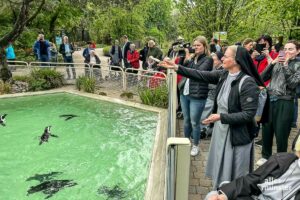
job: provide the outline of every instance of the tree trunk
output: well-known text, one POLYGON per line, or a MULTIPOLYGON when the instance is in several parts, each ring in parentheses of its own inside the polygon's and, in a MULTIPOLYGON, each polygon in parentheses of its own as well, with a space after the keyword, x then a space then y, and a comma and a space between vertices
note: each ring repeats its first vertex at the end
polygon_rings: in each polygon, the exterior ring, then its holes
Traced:
POLYGON ((0 65, 1 63, 0 70, 0 77, 3 81, 7 81, 11 75, 10 71, 8 70, 7 65, 5 53, 5 48, 8 44, 10 41, 14 41, 15 40, 20 36, 23 31, 25 26, 29 24, 38 14, 41 10, 44 4, 45 4, 45 0, 41 0, 41 3, 36 11, 30 16, 31 5, 30 4, 34 0, 23 0, 22 3, 19 14, 12 30, 4 35, 4 36, 0 38, 0 46, 1 50, 0 55, 0 65))

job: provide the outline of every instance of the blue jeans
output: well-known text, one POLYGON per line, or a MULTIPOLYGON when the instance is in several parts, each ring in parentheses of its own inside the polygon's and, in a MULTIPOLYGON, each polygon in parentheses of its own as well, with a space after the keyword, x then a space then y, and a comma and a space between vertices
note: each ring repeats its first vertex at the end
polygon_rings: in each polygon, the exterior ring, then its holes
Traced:
MULTIPOLYGON (((46 55, 42 54, 41 56, 40 54, 40 62, 49 62, 49 58, 48 55, 46 55)), ((41 66, 49 66, 49 64, 46 64, 42 63, 41 66)))
POLYGON ((192 133, 192 135, 194 140, 194 145, 198 145, 199 144, 201 127, 200 126, 200 119, 205 106, 206 100, 207 99, 197 99, 189 96, 184 95, 180 95, 180 98, 181 104, 184 120, 184 133, 186 138, 190 138, 192 133))
POLYGON ((66 64, 66 70, 68 77, 69 80, 71 77, 69 69, 69 66, 72 70, 73 75, 73 79, 76 79, 76 74, 74 66, 72 63, 73 63, 73 59, 72 56, 65 56, 64 58, 64 62, 69 64, 66 64))

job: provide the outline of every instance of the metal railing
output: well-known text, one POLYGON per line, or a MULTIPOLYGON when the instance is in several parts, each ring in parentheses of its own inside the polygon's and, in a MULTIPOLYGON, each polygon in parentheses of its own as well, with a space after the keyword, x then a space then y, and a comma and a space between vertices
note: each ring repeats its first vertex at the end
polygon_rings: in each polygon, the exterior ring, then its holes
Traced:
POLYGON ((166 183, 167 183, 165 197, 166 200, 187 200, 188 198, 189 179, 190 159, 190 143, 189 139, 185 138, 176 138, 176 118, 177 96, 177 73, 172 69, 168 69, 168 89, 169 93, 168 112, 168 130, 167 154, 166 183))
MULTIPOLYGON (((9 68, 14 69, 12 72, 13 76, 18 75, 28 75, 34 69, 39 68, 46 68, 55 70, 60 72, 64 74, 64 78, 67 79, 81 76, 85 76, 94 77, 99 88, 106 89, 111 91, 115 90, 119 92, 122 91, 127 91, 137 94, 137 88, 145 83, 149 85, 154 85, 156 86, 166 81, 167 77, 165 73, 154 71, 143 70, 131 68, 124 69, 119 66, 106 65, 96 64, 93 65, 85 63, 76 63, 54 62, 41 62, 33 61, 35 62, 13 61, 9 61, 8 64, 9 68), (24 68, 25 70, 20 70, 24 68)), ((66 83, 70 84, 76 83, 71 80, 66 83)))

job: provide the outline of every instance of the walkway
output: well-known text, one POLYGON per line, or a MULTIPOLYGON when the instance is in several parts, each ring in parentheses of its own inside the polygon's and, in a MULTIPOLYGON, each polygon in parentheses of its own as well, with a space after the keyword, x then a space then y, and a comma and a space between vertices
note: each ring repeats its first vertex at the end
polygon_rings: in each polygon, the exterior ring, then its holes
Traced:
MULTIPOLYGON (((200 153, 199 155, 195 157, 191 157, 190 179, 189 192, 189 200, 204 200, 206 194, 210 191, 211 191, 212 185, 211 181, 209 178, 205 177, 205 169, 207 162, 208 153, 210 142, 210 140, 201 140, 200 145, 200 153)), ((295 137, 297 133, 298 129, 294 128, 293 128, 291 132, 291 134, 289 138, 289 146, 288 150, 290 151, 292 142, 295 137)), ((180 132, 177 132, 178 136, 183 137, 183 123, 182 119, 177 121, 177 126, 179 126, 179 128, 180 132)), ((259 159, 261 158, 261 148, 256 146, 255 147, 255 162, 259 159)), ((276 143, 275 138, 273 144, 275 144, 273 147, 273 152, 276 152, 276 143)), ((298 119, 298 127, 300 127, 300 124, 298 119)), ((261 132, 260 135, 261 137, 261 132)))

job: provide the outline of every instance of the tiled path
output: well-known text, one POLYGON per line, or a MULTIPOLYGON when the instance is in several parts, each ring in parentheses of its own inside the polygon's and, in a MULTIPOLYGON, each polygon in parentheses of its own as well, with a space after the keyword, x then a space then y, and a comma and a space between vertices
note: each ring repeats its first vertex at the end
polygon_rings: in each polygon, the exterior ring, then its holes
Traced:
MULTIPOLYGON (((212 184, 210 179, 206 177, 205 176, 205 169, 207 161, 208 153, 210 142, 210 140, 201 140, 200 145, 200 154, 195 157, 191 157, 190 179, 189 192, 189 200, 204 200, 206 194, 211 190, 212 184)), ((297 133, 298 129, 293 128, 291 132, 291 134, 289 138, 289 150, 290 152, 292 142, 295 137, 297 133)), ((182 120, 178 120, 180 121, 177 121, 177 128, 179 128, 180 132, 179 131, 177 132, 178 136, 183 136, 183 125, 182 120)), ((255 163, 260 157, 261 159, 261 148, 256 146, 255 147, 255 163)), ((275 144, 273 147, 273 152, 276 152, 276 141, 274 140, 273 144, 275 144)), ((300 124, 298 122, 298 128, 300 124)), ((260 135, 261 137, 261 132, 260 135)))

